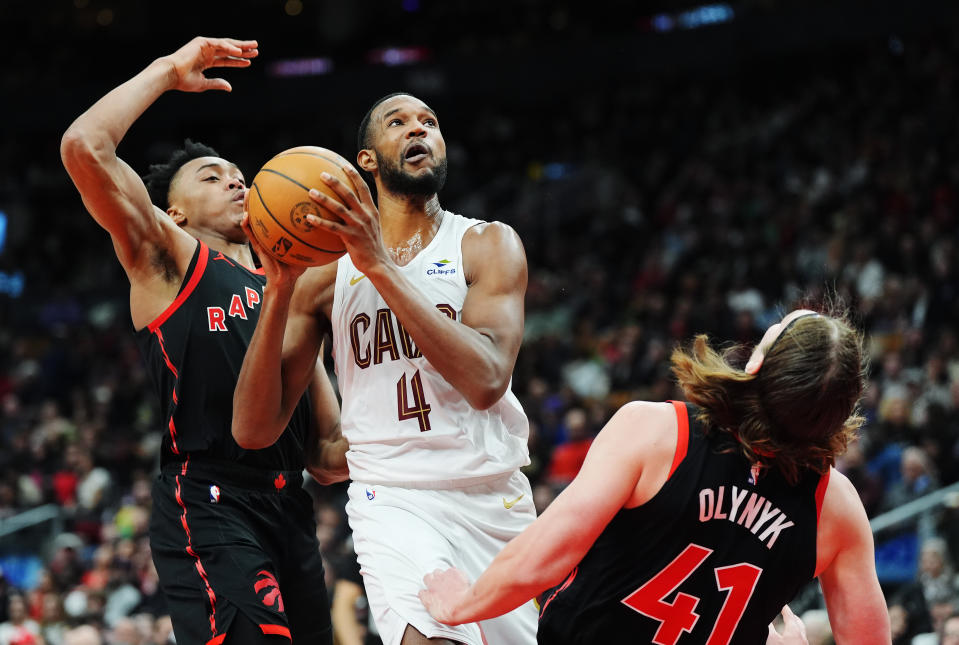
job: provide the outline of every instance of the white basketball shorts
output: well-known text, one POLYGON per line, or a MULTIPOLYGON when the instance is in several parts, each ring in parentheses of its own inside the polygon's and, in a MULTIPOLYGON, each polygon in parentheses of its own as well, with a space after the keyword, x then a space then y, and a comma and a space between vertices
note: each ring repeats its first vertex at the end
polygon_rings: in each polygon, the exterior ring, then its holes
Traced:
POLYGON ((532 645, 536 643, 538 612, 532 600, 511 612, 491 620, 456 626, 448 626, 433 620, 416 595, 423 587, 423 576, 435 570, 456 566, 474 582, 504 546, 536 518, 529 482, 523 474, 516 472, 462 488, 427 489, 352 482, 349 487, 348 517, 372 615, 384 645, 399 645, 408 623, 429 638, 447 638, 469 645, 532 645))

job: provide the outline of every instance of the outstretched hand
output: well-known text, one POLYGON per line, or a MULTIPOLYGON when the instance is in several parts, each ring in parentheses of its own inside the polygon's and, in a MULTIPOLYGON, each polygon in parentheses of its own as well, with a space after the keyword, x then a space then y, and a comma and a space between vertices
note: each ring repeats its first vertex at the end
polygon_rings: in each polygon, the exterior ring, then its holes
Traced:
POLYGON ((453 625, 460 624, 454 620, 453 610, 466 597, 470 584, 465 574, 456 568, 450 568, 444 571, 438 569, 424 577, 424 582, 426 589, 421 590, 418 595, 422 603, 434 619, 444 624, 453 625))
POLYGON ((291 293, 296 281, 305 271, 307 267, 288 264, 275 259, 262 245, 252 232, 249 215, 245 212, 241 225, 254 251, 259 259, 267 280, 267 289, 288 289, 291 293))
POLYGON ((766 645, 808 645, 806 634, 805 626, 800 618, 793 613, 789 607, 785 605, 782 610, 782 615, 784 623, 784 629, 782 634, 778 633, 772 624, 769 625, 769 632, 767 638, 766 645))
POLYGON ((312 226, 332 232, 341 238, 354 265, 360 271, 366 273, 377 263, 390 261, 389 255, 383 242, 379 219, 379 213, 368 186, 358 172, 349 164, 343 164, 342 169, 351 181, 352 186, 348 186, 337 178, 327 173, 321 175, 322 180, 338 195, 339 201, 315 189, 310 190, 309 197, 326 210, 339 217, 341 222, 319 217, 311 214, 307 216, 307 220, 312 226))
POLYGON ((208 90, 223 90, 228 92, 232 90, 230 83, 221 78, 207 78, 204 74, 205 70, 216 67, 248 67, 251 63, 251 59, 258 55, 257 40, 240 40, 225 38, 196 37, 178 50, 162 59, 171 64, 174 77, 172 89, 190 92, 202 92, 208 90))

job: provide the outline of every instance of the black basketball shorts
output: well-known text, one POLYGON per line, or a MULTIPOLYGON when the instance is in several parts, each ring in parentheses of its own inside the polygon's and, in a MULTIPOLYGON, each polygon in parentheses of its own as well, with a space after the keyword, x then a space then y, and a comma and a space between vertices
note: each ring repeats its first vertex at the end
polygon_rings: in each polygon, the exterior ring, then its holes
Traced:
POLYGON ((152 554, 162 588, 168 601, 177 643, 217 645, 222 644, 238 610, 268 634, 287 636, 294 643, 332 643, 332 631, 323 566, 315 531, 312 499, 302 488, 301 472, 258 470, 230 463, 192 462, 188 461, 165 465, 154 484, 150 533, 152 554))

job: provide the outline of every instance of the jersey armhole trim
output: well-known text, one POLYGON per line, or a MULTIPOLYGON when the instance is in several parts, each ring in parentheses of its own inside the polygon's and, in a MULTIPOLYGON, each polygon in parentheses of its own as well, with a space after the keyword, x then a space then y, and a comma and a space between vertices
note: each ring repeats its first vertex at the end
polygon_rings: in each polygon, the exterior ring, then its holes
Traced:
POLYGON ((199 247, 199 253, 196 264, 192 272, 186 285, 171 304, 152 322, 148 326, 149 331, 152 333, 164 323, 183 303, 190 295, 195 288, 203 274, 207 265, 209 250, 206 244, 202 241, 198 241, 199 247))
POLYGON ((667 480, 671 477, 685 457, 688 451, 689 435, 689 426, 688 411, 685 403, 674 401, 669 401, 674 407, 677 419, 677 441, 675 454, 669 471, 667 476, 667 480))
POLYGON ((258 624, 259 627, 264 635, 277 635, 285 637, 292 641, 291 633, 289 629, 283 625, 273 624, 258 624))
POLYGON ((823 504, 824 498, 830 477, 831 467, 826 473, 821 476, 817 486, 815 495, 816 505, 816 510, 817 526, 818 526, 823 504))

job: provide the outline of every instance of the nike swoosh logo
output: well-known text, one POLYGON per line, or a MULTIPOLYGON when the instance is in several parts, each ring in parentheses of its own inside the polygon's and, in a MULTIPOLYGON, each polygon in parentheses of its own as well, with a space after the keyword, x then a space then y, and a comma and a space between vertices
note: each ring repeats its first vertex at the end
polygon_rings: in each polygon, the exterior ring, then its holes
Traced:
POLYGON ((518 502, 523 498, 525 494, 522 494, 515 499, 511 501, 507 501, 505 497, 502 498, 504 507, 507 509, 510 509, 518 502))
POLYGON ((365 275, 361 275, 358 277, 352 278, 350 281, 350 286, 353 286, 366 277, 365 275))

